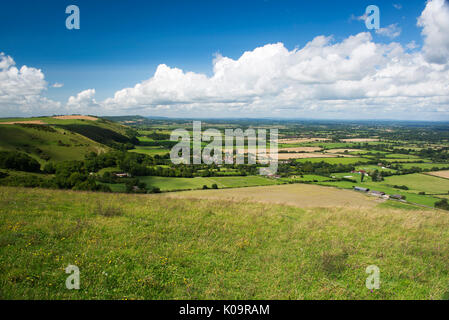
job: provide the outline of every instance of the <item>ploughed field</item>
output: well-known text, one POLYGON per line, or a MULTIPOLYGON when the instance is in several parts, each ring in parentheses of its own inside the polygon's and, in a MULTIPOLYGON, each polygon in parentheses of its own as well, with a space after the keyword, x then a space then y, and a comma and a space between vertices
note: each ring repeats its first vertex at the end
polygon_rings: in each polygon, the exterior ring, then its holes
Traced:
MULTIPOLYGON (((316 193, 316 205, 292 206, 243 200, 175 198, 167 194, 142 195, 112 194, 5 187, 0 187, 0 299, 447 299, 449 295, 449 214, 439 210, 404 210, 367 200, 368 206, 361 205, 365 196, 346 191, 348 203, 361 204, 323 208, 330 189, 322 187, 322 198, 318 197, 320 186, 297 186, 292 187, 314 187, 317 191, 307 190, 311 196, 316 193), (381 288, 373 291, 365 288, 366 268, 374 264, 380 268, 381 288), (70 263, 80 269, 80 290, 67 290, 65 269, 70 263)), ((298 198, 304 196, 298 189, 298 198)), ((289 186, 276 186, 281 190, 289 186)))

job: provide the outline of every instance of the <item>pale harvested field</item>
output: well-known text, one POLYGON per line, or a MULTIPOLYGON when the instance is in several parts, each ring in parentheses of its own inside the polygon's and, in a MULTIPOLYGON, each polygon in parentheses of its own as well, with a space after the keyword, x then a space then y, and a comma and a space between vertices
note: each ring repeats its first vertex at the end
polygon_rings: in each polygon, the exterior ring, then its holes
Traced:
POLYGON ((0 122, 0 124, 6 124, 10 125, 15 124, 46 124, 43 121, 39 120, 31 120, 29 121, 20 121, 4 122, 0 122))
POLYGON ((330 141, 330 139, 324 138, 295 138, 291 139, 279 139, 279 143, 289 144, 302 143, 311 142, 315 142, 330 141))
POLYGON ((279 153, 278 155, 278 159, 280 160, 293 159, 297 159, 316 158, 333 158, 337 156, 331 154, 315 153, 279 153))
POLYGON ((355 208, 371 208, 384 201, 379 199, 367 196, 363 194, 348 190, 343 190, 335 188, 304 184, 294 184, 290 185, 283 185, 255 187, 214 190, 203 190, 179 192, 160 195, 172 198, 200 199, 245 201, 274 204, 281 204, 304 208, 317 207, 336 208, 334 207, 355 208))
MULTIPOLYGON (((318 158, 336 158, 337 154, 319 153, 278 153, 278 160, 297 159, 318 158)), ((271 157, 269 153, 265 154, 267 155, 259 155, 258 157, 270 159, 271 157)), ((346 158, 350 158, 355 156, 352 155, 338 155, 338 156, 346 158)))
POLYGON ((319 147, 293 147, 291 148, 284 148, 280 149, 280 151, 295 152, 313 152, 320 151, 323 149, 319 147))
POLYGON ((426 174, 430 175, 443 178, 449 179, 449 170, 445 170, 447 171, 441 171, 429 172, 426 174))
POLYGON ((98 118, 90 116, 76 115, 67 115, 65 116, 54 116, 53 118, 58 119, 62 119, 69 120, 67 119, 89 120, 94 121, 98 120, 98 118))
POLYGON ((356 152, 361 150, 359 149, 329 149, 331 150, 326 150, 327 153, 337 154, 339 153, 343 153, 347 150, 349 152, 356 152))
POLYGON ((380 140, 376 138, 354 138, 352 139, 341 139, 341 141, 348 142, 376 142, 380 140))

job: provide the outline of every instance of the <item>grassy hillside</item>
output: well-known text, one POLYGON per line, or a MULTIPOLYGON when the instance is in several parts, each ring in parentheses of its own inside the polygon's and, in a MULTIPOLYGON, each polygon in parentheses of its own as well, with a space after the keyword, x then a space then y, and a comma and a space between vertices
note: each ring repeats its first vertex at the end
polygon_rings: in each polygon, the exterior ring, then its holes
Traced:
POLYGON ((359 208, 308 208, 219 200, 172 199, 165 195, 124 195, 0 187, 0 299, 82 299, 93 298, 116 299, 330 299, 440 299, 449 297, 449 214, 441 211, 400 210, 383 207, 359 208), (372 292, 365 287, 366 275, 365 270, 370 264, 380 267, 381 288, 372 292), (69 263, 80 267, 80 290, 67 290, 65 269, 69 263))
POLYGON ((101 153, 109 150, 112 145, 119 143, 127 143, 131 141, 130 129, 118 124, 102 119, 93 120, 79 119, 59 119, 51 117, 40 117, 38 118, 0 119, 0 151, 18 151, 26 153, 37 160, 42 164, 48 161, 79 160, 84 158, 84 155, 90 152, 101 153))

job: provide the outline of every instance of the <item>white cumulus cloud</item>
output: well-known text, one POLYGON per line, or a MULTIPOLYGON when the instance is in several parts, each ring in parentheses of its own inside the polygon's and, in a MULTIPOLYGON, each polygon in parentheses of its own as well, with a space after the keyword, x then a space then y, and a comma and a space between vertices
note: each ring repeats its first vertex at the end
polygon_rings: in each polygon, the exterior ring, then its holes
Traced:
POLYGON ((422 34, 424 38, 424 44, 423 51, 426 58, 429 62, 443 64, 448 62, 449 58, 449 3, 445 0, 433 0, 428 2, 424 10, 418 20, 418 26, 422 27, 422 34))
POLYGON ((95 99, 95 89, 88 89, 78 93, 76 96, 70 96, 66 104, 66 108, 69 113, 92 113, 93 109, 99 107, 99 106, 95 99))
POLYGON ((402 31, 400 27, 398 27, 398 24, 392 24, 384 28, 380 28, 375 31, 377 35, 378 34, 384 36, 386 36, 392 39, 397 37, 400 36, 400 35, 402 31))
POLYGON ((0 109, 3 115, 7 116, 19 113, 30 113, 37 110, 55 110, 60 108, 61 104, 46 98, 41 95, 47 88, 47 84, 43 73, 40 69, 24 66, 18 68, 12 57, 0 52, 0 109))
POLYGON ((330 37, 318 36, 300 49, 289 50, 281 43, 269 44, 244 53, 236 60, 218 55, 213 61, 213 75, 209 76, 160 65, 152 77, 132 87, 117 91, 114 96, 100 103, 109 110, 145 109, 149 112, 162 110, 209 115, 221 112, 231 115, 237 112, 248 114, 286 116, 296 112, 306 116, 312 113, 316 116, 338 112, 344 112, 360 117, 383 114, 387 117, 396 115, 409 116, 414 113, 443 111, 449 113, 449 74, 446 67, 428 63, 421 52, 410 52, 397 43, 385 44, 375 43, 370 33, 364 32, 335 43, 330 37))

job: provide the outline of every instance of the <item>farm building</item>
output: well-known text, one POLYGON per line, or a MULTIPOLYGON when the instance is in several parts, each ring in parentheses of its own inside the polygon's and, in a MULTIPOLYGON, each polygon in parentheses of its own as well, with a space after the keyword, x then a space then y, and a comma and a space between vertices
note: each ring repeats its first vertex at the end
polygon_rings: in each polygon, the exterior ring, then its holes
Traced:
POLYGON ((125 177, 130 177, 132 176, 128 173, 115 173, 115 176, 122 178, 125 177))
POLYGON ((373 196, 380 197, 384 196, 386 194, 383 192, 377 191, 375 190, 371 190, 369 194, 373 196))
POLYGON ((404 199, 404 196, 400 195, 395 194, 397 195, 391 195, 390 198, 393 199, 401 200, 404 199))
POLYGON ((351 172, 351 173, 355 173, 362 174, 369 176, 367 172, 368 171, 362 170, 354 170, 352 171, 351 172))
POLYGON ((353 187, 354 189, 354 191, 365 192, 371 191, 369 190, 371 189, 360 187, 353 187))

